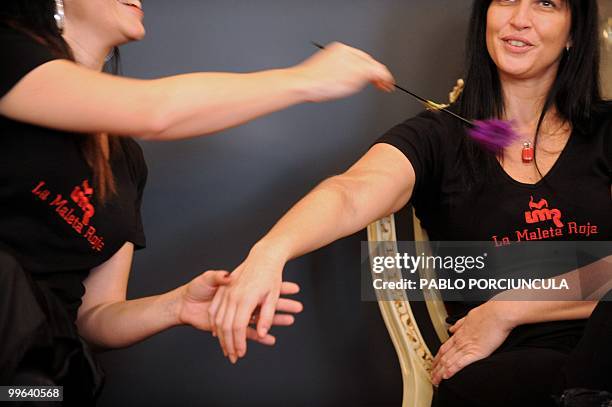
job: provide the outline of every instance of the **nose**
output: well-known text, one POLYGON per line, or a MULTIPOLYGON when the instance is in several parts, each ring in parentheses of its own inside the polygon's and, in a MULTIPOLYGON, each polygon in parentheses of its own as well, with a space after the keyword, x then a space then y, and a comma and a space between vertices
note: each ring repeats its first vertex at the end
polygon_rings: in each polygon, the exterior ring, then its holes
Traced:
POLYGON ((531 1, 527 0, 522 0, 524 1, 519 1, 519 5, 514 8, 510 23, 514 28, 520 31, 530 28, 532 24, 531 19, 531 9, 530 5, 531 1))

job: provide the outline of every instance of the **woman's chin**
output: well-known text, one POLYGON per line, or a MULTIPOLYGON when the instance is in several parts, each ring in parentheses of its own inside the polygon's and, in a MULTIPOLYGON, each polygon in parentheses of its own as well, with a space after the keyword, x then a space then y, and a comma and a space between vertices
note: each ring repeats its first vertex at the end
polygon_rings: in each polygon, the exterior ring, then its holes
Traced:
POLYGON ((123 35, 125 39, 124 43, 132 42, 135 41, 139 41, 145 38, 146 32, 145 28, 142 26, 137 28, 135 27, 130 29, 124 30, 123 35))
POLYGON ((533 75, 533 65, 522 65, 511 64, 505 65, 501 64, 503 65, 498 66, 498 71, 506 77, 518 79, 530 79, 533 75))

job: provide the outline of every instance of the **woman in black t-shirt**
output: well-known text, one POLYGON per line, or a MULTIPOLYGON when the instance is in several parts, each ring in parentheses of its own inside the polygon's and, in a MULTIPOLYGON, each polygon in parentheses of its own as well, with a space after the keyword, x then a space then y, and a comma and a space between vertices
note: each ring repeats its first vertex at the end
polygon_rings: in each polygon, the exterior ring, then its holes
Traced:
MULTIPOLYGON (((384 90, 391 90, 392 77, 386 68, 361 51, 336 43, 295 67, 247 74, 200 73, 149 80, 121 78, 99 72, 114 47, 144 37, 142 2, 136 0, 20 0, 0 1, 0 45, 4 57, 0 69, 0 310, 0 384, 64 384, 66 401, 89 398, 98 390, 102 378, 84 342, 103 348, 125 347, 175 325, 187 324, 206 331, 210 326, 207 309, 218 286, 228 281, 223 271, 211 271, 170 292, 157 296, 126 301, 126 288, 134 249, 146 245, 140 217, 140 203, 146 178, 146 168, 139 145, 127 136, 153 140, 171 140, 215 132, 301 102, 330 100, 354 94, 371 81, 384 90)), ((301 309, 301 303, 283 298, 278 304, 280 312, 296 313, 301 309)), ((252 339, 272 346, 274 337, 248 329, 244 332, 252 339)), ((273 324, 290 325, 294 318, 290 315, 275 315, 273 324)), ((285 283, 282 294, 297 293, 296 284, 285 283)))
MULTIPOLYGON (((597 4, 595 0, 475 0, 468 39, 466 90, 452 108, 469 119, 510 119, 521 138, 495 155, 482 150, 467 137, 462 123, 450 117, 428 111, 393 128, 344 174, 327 179, 292 208, 251 250, 247 258, 233 273, 233 281, 216 295, 210 308, 224 326, 235 326, 234 332, 221 338, 226 353, 242 356, 247 352, 243 329, 255 307, 262 306, 260 325, 269 325, 285 262, 350 234, 412 202, 432 241, 477 241, 501 244, 527 240, 574 240, 591 242, 612 240, 612 105, 601 98, 599 82, 599 49, 597 4), (545 208, 550 216, 540 216, 545 208)), ((438 406, 546 406, 565 389, 581 387, 612 392, 612 321, 612 294, 609 280, 598 288, 598 301, 488 301, 481 305, 461 304, 450 310, 452 336, 440 349, 434 361, 432 383, 439 385, 436 402, 438 406)), ((612 256, 606 256, 580 272, 611 271, 612 256)))

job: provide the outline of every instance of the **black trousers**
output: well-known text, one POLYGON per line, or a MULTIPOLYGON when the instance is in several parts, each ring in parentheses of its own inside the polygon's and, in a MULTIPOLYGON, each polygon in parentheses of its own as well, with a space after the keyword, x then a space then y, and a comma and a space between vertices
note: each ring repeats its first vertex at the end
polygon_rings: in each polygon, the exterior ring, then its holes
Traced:
MULTIPOLYGON (((512 337, 497 351, 490 356, 465 367, 448 380, 443 380, 434 395, 432 406, 437 407, 505 407, 539 407, 554 406, 553 395, 559 396, 565 389, 578 388, 612 391, 612 290, 600 301, 587 321, 581 334, 576 336, 571 333, 544 338, 516 335, 512 337)), ((525 326, 524 330, 529 330, 529 326, 525 326)))
MULTIPOLYGON (((0 248, 0 385, 64 385, 64 405, 93 406, 102 385, 103 375, 89 347, 78 335, 74 322, 61 302, 52 292, 37 284, 9 252, 0 248)), ((42 405, 57 405, 47 403, 42 405)))

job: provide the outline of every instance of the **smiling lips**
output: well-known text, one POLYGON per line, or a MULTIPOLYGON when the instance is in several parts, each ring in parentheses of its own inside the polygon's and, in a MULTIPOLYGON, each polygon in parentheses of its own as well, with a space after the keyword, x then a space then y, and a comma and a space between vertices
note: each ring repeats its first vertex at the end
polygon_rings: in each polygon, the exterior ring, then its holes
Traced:
POLYGON ((526 39, 521 37, 513 36, 507 36, 500 39, 508 46, 505 47, 511 51, 511 52, 516 53, 523 53, 528 51, 534 47, 534 45, 526 39))
POLYGON ((142 7, 141 7, 140 3, 136 2, 126 1, 118 1, 122 4, 128 6, 133 7, 137 9, 142 11, 142 7))

